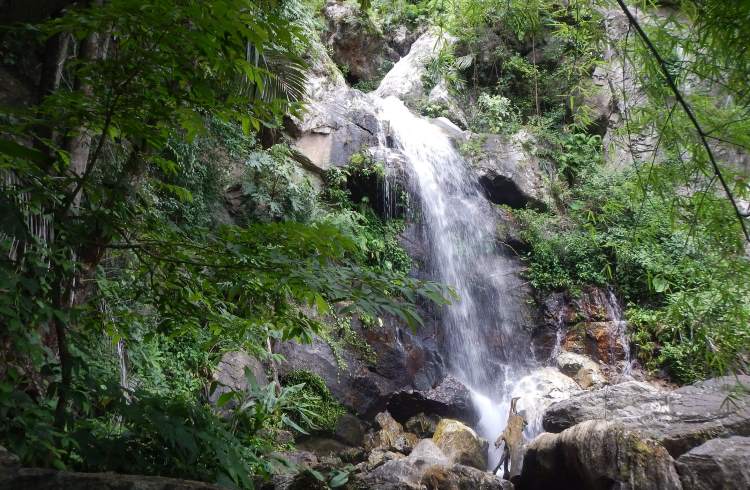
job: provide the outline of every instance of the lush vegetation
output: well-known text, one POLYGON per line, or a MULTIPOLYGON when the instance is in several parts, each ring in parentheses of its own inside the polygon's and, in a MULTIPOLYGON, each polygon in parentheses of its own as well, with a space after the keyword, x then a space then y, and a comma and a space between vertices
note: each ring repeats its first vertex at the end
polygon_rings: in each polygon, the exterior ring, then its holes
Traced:
POLYGON ((245 487, 271 472, 278 431, 330 430, 341 410, 317 377, 300 374, 264 386, 249 378, 247 391, 225 391, 211 407, 217 385, 210 380, 222 353, 241 348, 275 369, 274 343, 292 339, 306 343, 316 334, 335 341, 358 342, 347 323, 358 317, 372 326, 386 313, 416 327, 420 321, 414 301, 420 296, 442 302, 442 288, 407 277, 409 261, 393 240, 398 225, 384 222, 365 204, 352 204, 343 185, 330 185, 328 194, 339 192, 337 202, 320 195, 284 141, 261 144, 287 116, 297 114, 305 81, 305 55, 316 24, 308 4, 213 1, 151 1, 113 0, 64 10, 62 15, 7 29, 2 40, 9 53, 2 63, 21 73, 29 69, 41 79, 27 105, 4 110, 1 117, 0 170, 3 179, 0 287, 0 439, 27 464, 181 476, 245 487), (20 61, 30 46, 40 50, 39 64, 30 67, 20 61))
MULTIPOLYGON (((681 2, 655 16, 651 2, 641 2, 650 21, 630 22, 618 2, 594 1, 459 1, 450 2, 376 3, 375 10, 385 24, 423 18, 458 38, 456 45, 446 47, 428 67, 424 82, 428 89, 443 81, 465 109, 470 130, 481 133, 513 134, 523 126, 537 138, 537 155, 548 163, 551 200, 548 211, 516 210, 528 246, 529 281, 541 295, 556 290, 580 291, 585 285, 613 285, 625 305, 641 361, 652 371, 660 370, 677 381, 688 382, 715 374, 745 371, 750 343, 750 311, 746 302, 750 272, 746 255, 747 216, 738 201, 748 197, 747 170, 731 161, 747 150, 747 57, 728 54, 747 39, 748 29, 737 20, 748 16, 747 6, 736 3, 725 10, 723 2, 681 2), (609 86, 624 122, 601 140, 608 124, 589 102, 602 91, 591 82, 596 68, 619 70, 635 80, 632 87, 609 86), (619 40, 605 39, 604 12, 621 17, 630 27, 619 40), (645 137, 656 151, 636 152, 645 137), (605 50, 625 65, 616 67, 604 58, 605 50)), ((425 101, 418 107, 424 115, 452 117, 450 108, 425 101)), ((481 137, 474 137, 461 148, 470 157, 481 157, 481 137)))
MULTIPOLYGON (((0 112, 0 441, 28 464, 91 471, 114 471, 181 476, 247 488, 274 471, 273 451, 289 448, 281 434, 331 431, 343 410, 317 375, 301 370, 264 385, 247 373, 247 389, 231 389, 213 383, 213 372, 224 353, 244 349, 275 375, 277 342, 322 339, 330 345, 342 369, 347 369, 344 349, 374 363, 374 352, 357 333, 391 316, 418 327, 420 301, 445 302, 445 288, 409 277, 413 264, 396 238, 405 225, 397 217, 406 196, 383 196, 384 167, 365 153, 354 153, 348 166, 313 176, 279 131, 289 118, 300 114, 311 40, 320 37, 319 2, 230 0, 110 0, 84 2, 44 2, 31 16, 23 9, 0 34, 1 66, 27 82, 19 101, 0 112)), ((459 38, 429 65, 423 81, 428 89, 443 82, 467 111, 466 124, 474 132, 510 134, 524 128, 536 137, 538 156, 550 165, 548 210, 514 210, 528 245, 529 280, 541 295, 558 289, 574 293, 588 285, 612 285, 626 305, 634 342, 645 365, 684 383, 719 373, 746 372, 750 345, 750 277, 742 200, 750 197, 746 168, 731 164, 738 151, 750 149, 747 87, 749 58, 735 47, 748 45, 747 5, 713 0, 679 2, 673 16, 659 16, 612 47, 646 97, 637 104, 627 102, 629 92, 615 93, 625 108, 621 133, 607 133, 585 102, 596 90, 590 81, 594 68, 605 66, 602 7, 620 8, 612 2, 534 0, 379 0, 359 3, 381 32, 436 25, 459 38), (628 151, 631 138, 652 136, 659 151, 645 158, 628 151)), ((333 488, 346 483, 346 471, 310 477, 333 488)), ((430 116, 451 115, 451 109, 422 100, 420 109, 430 116)), ((480 152, 481 135, 466 144, 467 153, 480 152)))

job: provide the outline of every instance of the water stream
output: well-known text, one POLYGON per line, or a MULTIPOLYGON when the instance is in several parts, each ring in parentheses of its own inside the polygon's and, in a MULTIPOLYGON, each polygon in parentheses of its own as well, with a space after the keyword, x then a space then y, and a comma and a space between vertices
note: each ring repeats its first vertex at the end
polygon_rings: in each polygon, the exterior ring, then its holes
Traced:
MULTIPOLYGON (((535 367, 529 334, 518 326, 524 324, 526 311, 521 280, 515 272, 518 262, 498 251, 495 240, 497 224, 496 214, 484 195, 467 163, 460 155, 447 135, 431 121, 414 115, 395 97, 377 100, 389 145, 402 153, 409 179, 410 192, 420 211, 419 222, 425 243, 429 244, 431 261, 428 265, 430 277, 453 287, 460 298, 442 312, 444 354, 451 372, 471 389, 481 416, 477 429, 481 436, 493 442, 504 428, 511 396, 523 396, 518 406, 525 411, 530 423, 527 436, 531 437, 540 431, 541 410, 537 409, 535 367)), ((493 468, 500 456, 491 444, 490 464, 493 468)))

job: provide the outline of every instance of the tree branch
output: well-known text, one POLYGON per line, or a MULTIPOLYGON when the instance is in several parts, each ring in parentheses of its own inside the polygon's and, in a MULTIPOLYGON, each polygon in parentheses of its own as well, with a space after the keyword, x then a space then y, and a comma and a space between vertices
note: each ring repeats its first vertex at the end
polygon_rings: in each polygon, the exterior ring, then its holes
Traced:
POLYGON ((746 240, 750 243, 750 233, 745 222, 745 218, 720 169, 717 163, 712 150, 706 138, 707 134, 703 130, 694 113, 691 107, 683 96, 676 83, 669 71, 669 67, 652 42, 642 28, 637 20, 625 4, 623 0, 617 0, 617 2, 627 17, 629 22, 635 29, 640 37, 659 65, 666 80, 677 101, 684 111, 695 128, 703 146, 707 153, 715 176, 719 181, 725 193, 732 204, 746 240))

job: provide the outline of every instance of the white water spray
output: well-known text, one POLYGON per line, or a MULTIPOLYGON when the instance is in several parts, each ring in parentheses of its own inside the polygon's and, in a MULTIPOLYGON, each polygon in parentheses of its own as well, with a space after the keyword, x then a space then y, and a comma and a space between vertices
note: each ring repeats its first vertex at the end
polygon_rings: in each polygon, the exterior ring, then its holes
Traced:
MULTIPOLYGON (((450 139, 439 127, 428 120, 414 115, 395 97, 376 99, 392 146, 401 152, 405 158, 411 194, 418 201, 420 226, 431 249, 430 276, 455 288, 460 299, 445 309, 442 316, 444 350, 450 370, 472 390, 481 418, 478 424, 478 433, 492 443, 504 429, 511 397, 520 396, 519 409, 524 410, 529 424, 527 436, 531 437, 541 431, 540 420, 542 408, 539 398, 539 384, 533 372, 535 366, 529 333, 519 326, 527 324, 524 291, 519 277, 512 273, 518 264, 499 251, 495 242, 497 223, 494 211, 482 192, 467 163, 456 150, 450 139)), ((494 467, 501 456, 491 444, 489 464, 494 467)))

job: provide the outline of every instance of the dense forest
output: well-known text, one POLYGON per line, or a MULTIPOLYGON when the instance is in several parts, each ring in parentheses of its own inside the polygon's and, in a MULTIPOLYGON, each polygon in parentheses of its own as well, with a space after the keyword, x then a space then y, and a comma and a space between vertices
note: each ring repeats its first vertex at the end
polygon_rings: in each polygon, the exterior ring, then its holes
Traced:
MULTIPOLYGON (((395 94, 412 116, 445 129, 496 221, 495 237, 476 249, 518 265, 519 312, 508 338, 521 339, 524 355, 497 354, 508 393, 498 395, 503 434, 510 434, 512 416, 522 416, 528 454, 522 472, 509 436, 504 439, 517 489, 544 488, 550 472, 560 475, 559 488, 743 488, 750 476, 740 463, 750 457, 750 258, 750 3, 743 1, 479 0, 0 0, 0 446, 17 467, 55 469, 26 481, 0 463, 0 485, 16 488, 111 488, 58 479, 73 472, 157 475, 199 482, 230 488, 511 488, 483 438, 479 383, 462 374, 444 321, 472 295, 503 305, 477 277, 462 291, 430 248, 429 192, 414 190, 418 165, 382 101, 395 94), (571 385, 564 398, 591 405, 599 393, 637 385, 695 406, 715 396, 722 428, 701 426, 684 449, 625 423, 607 444, 621 444, 614 468, 631 467, 628 485, 613 487, 619 476, 578 476, 571 463, 562 473, 541 463, 543 432, 582 431, 586 418, 552 431, 550 393, 532 406, 522 377, 551 367, 571 385), (691 449, 735 437, 734 486, 711 486, 689 475, 691 449), (435 441, 442 466, 413 474, 424 441, 435 441), (583 358, 567 373, 561 351, 583 358), (517 414, 510 393, 521 398, 525 413, 517 414), (708 394, 717 379, 727 381, 720 392, 708 394), (444 396, 446 379, 461 386, 444 396), (234 370, 238 383, 226 381, 225 369, 234 370), (331 451, 315 442, 337 440, 331 451)), ((509 340, 499 335, 478 339, 505 353, 509 340)), ((455 243, 455 255, 474 253, 469 243, 455 243)), ((593 456, 583 466, 606 470, 593 456)))

